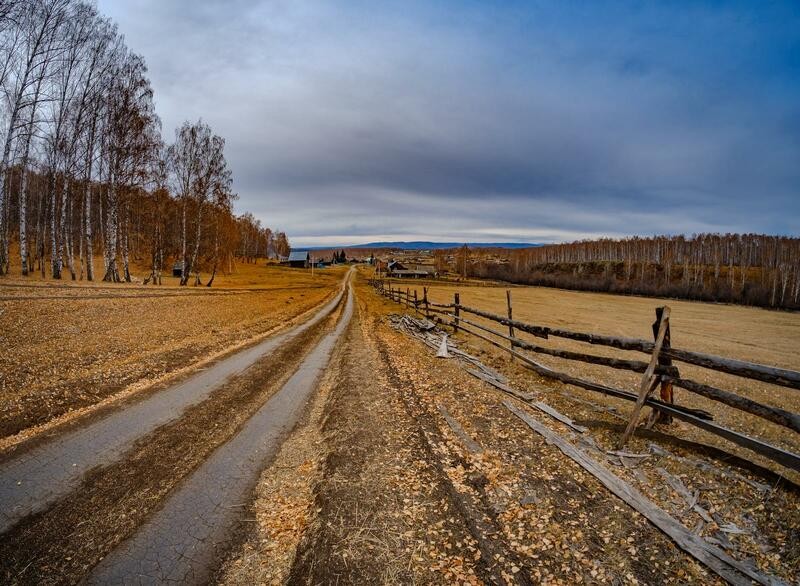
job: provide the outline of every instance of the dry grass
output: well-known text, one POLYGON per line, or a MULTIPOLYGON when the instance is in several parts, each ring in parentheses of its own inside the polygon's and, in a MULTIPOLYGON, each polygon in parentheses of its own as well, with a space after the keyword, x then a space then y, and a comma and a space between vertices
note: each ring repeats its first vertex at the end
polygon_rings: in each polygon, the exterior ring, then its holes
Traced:
POLYGON ((85 476, 80 487, 45 512, 28 516, 10 530, 0 542, 0 582, 11 584, 72 584, 80 582, 87 572, 123 540, 131 535, 153 513, 176 486, 212 454, 217 447, 230 440, 241 428, 286 382, 307 354, 336 322, 341 307, 331 315, 287 342, 274 353, 262 358, 241 374, 226 381, 205 400, 188 408, 177 418, 137 440, 120 459, 108 465, 95 468, 85 476))
MULTIPOLYGON (((786 368, 800 369, 800 314, 729 305, 578 292, 538 287, 511 287, 514 318, 528 323, 601 334, 651 339, 656 307, 665 304, 671 307, 672 346, 786 368)), ((676 402, 712 412, 718 422, 742 432, 766 439, 800 453, 800 437, 796 432, 676 388, 676 402)), ((778 406, 793 412, 800 412, 800 393, 794 390, 707 370, 679 363, 682 376, 733 391, 763 403, 778 406)), ((453 293, 459 291, 462 304, 506 315, 506 288, 451 286, 429 286, 429 297, 433 302, 448 303, 453 301, 453 293)), ((638 389, 640 375, 612 369, 535 354, 536 361, 571 374, 634 391, 638 389)), ((539 345, 587 352, 599 355, 646 359, 645 355, 555 338, 547 340, 523 336, 539 345)), ((727 450, 746 458, 754 457, 749 451, 737 449, 728 442, 682 423, 675 423, 672 433, 727 450)), ((616 406, 624 415, 630 411, 630 404, 585 391, 575 390, 579 396, 616 406)), ((473 316, 467 318, 504 331, 504 327, 473 316)), ((487 350, 492 347, 472 337, 469 343, 487 350)), ((760 457, 758 462, 777 470, 782 468, 760 457)), ((413 293, 414 283, 402 283, 411 287, 413 293)))
POLYGON ((234 275, 219 275, 213 288, 139 285, 41 281, 13 278, 0 280, 0 342, 5 350, 0 356, 0 437, 7 437, 64 415, 75 409, 88 407, 129 388, 141 388, 211 357, 248 343, 309 310, 333 293, 341 279, 341 270, 318 272, 313 279, 307 271, 265 265, 238 264, 234 275))
MULTIPOLYGON (((482 536, 494 542, 503 541, 504 558, 489 561, 503 576, 510 574, 506 583, 517 583, 514 564, 533 584, 606 584, 717 583, 709 573, 681 551, 641 516, 634 514, 595 480, 524 426, 500 404, 506 396, 466 373, 456 361, 435 359, 431 349, 381 324, 374 330, 388 345, 390 357, 404 381, 393 390, 400 396, 416 395, 420 407, 439 428, 440 440, 435 443, 434 457, 451 463, 445 467, 448 480, 462 499, 479 499, 487 518, 493 518, 501 533, 482 536), (438 414, 437 405, 443 405, 484 451, 480 453, 470 453, 438 414)), ((370 314, 379 315, 399 310, 397 306, 365 292, 361 295, 367 302, 370 314)), ((414 559, 414 564, 422 567, 438 562, 435 557, 414 559)), ((465 551, 461 544, 452 543, 456 551, 465 551)), ((430 520, 421 523, 433 526, 430 520)))
MULTIPOLYGON (((429 349, 407 337, 394 342, 392 354, 415 384, 403 386, 403 394, 413 389, 432 410, 442 403, 472 438, 484 448, 483 454, 467 454, 461 441, 442 424, 451 444, 459 445, 473 473, 480 471, 489 481, 484 489, 491 507, 498 512, 502 528, 535 583, 717 583, 713 575, 692 560, 639 515, 635 513, 562 454, 524 426, 499 404, 504 394, 465 374, 456 360, 436 360, 429 349)), ((563 425, 535 411, 530 414, 569 438, 703 538, 730 540, 724 548, 737 559, 754 559, 759 568, 795 584, 799 571, 800 502, 796 486, 779 480, 777 475, 752 464, 753 456, 741 449, 743 460, 732 457, 735 447, 720 440, 721 451, 702 446, 716 443, 715 438, 678 423, 652 432, 639 432, 631 441, 627 451, 645 455, 651 442, 670 452, 664 456, 651 455, 634 464, 614 460, 605 450, 614 450, 625 423, 603 406, 615 405, 619 414, 627 415, 631 405, 545 379, 511 361, 506 354, 471 337, 458 335, 461 346, 509 377, 512 387, 530 392, 590 430, 579 438, 563 425), (707 524, 664 481, 661 468, 681 479, 715 521, 707 524), (727 522, 745 530, 741 535, 726 535, 720 528, 727 522)), ((489 308, 477 295, 494 295, 496 312, 506 292, 462 289, 462 302, 489 308)), ((370 310, 377 313, 406 311, 395 304, 371 294, 370 310)), ((760 419, 744 415, 742 422, 755 434, 766 433, 760 419)), ((437 301, 452 300, 452 289, 435 292, 437 301)), ((592 295, 610 301, 649 301, 592 295)), ((586 375, 581 364, 575 365, 576 374, 586 375)), ((774 464, 770 466, 781 474, 787 472, 774 464)), ((555 296, 561 291, 537 290, 555 296)), ((705 306, 705 310, 724 309, 717 306, 705 306)), ((624 330, 625 335, 645 335, 624 330)), ((519 299, 521 288, 513 289, 519 299)))

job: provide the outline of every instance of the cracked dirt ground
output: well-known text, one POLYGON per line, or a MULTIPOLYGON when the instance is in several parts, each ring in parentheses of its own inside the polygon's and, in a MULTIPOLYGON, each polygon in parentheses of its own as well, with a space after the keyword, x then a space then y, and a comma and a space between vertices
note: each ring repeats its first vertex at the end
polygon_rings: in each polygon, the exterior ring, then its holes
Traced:
POLYGON ((47 441, 18 455, 12 455, 0 465, 0 500, 4 504, 0 513, 0 531, 7 529, 24 516, 41 509, 76 487, 84 473, 92 468, 112 462, 128 449, 135 440, 178 416, 187 408, 202 401, 226 379, 242 373, 260 359, 272 353, 291 338, 302 334, 325 318, 338 305, 338 296, 309 319, 298 326, 272 336, 248 349, 237 353, 160 392, 152 394, 140 401, 61 435, 52 441, 47 441))
MULTIPOLYGON (((183 416, 147 434, 118 462, 88 472, 79 487, 42 511, 28 516, 0 537, 0 576, 4 583, 156 583, 170 578, 183 583, 259 584, 442 583, 476 584, 599 583, 617 584, 718 583, 717 578, 555 448, 548 445, 501 405, 508 397, 465 373, 454 361, 437 361, 427 347, 390 328, 386 316, 399 308, 374 295, 361 279, 355 279, 353 317, 347 322, 343 303, 331 316, 192 407, 183 416), (293 431, 274 454, 263 454, 264 436, 248 437, 247 431, 265 411, 325 340, 334 340, 331 357, 293 431), (448 426, 445 412, 478 444, 471 448, 448 426), (179 526, 175 514, 198 530, 162 532, 163 525, 179 526), (199 548, 176 551, 175 544, 194 540, 199 548), (208 498, 209 510, 204 513, 200 496, 208 498)), ((766 568, 790 582, 797 580, 798 493, 791 484, 770 493, 765 510, 752 512, 777 557, 766 568)), ((560 397, 561 388, 518 377, 514 380, 547 392, 547 400, 583 424, 604 433, 609 424, 602 415, 560 397)), ((714 484, 708 478, 660 461, 694 487, 714 484)), ((752 483, 774 483, 774 476, 744 471, 752 483)), ((714 483, 715 498, 726 497, 725 487, 714 483)), ((532 412, 546 424, 563 433, 558 424, 532 412)), ((492 366, 514 372, 515 366, 498 362, 492 366)), ((633 447, 639 452, 645 439, 638 437, 633 447)), ((727 514, 724 502, 715 510, 727 514)))

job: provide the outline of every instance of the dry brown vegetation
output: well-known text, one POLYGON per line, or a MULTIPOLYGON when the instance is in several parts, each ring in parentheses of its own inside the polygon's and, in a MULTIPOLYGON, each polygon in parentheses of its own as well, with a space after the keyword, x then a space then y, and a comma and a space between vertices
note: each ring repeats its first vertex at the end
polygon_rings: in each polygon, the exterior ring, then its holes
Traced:
MULTIPOLYGON (((389 314, 405 310, 367 287, 364 267, 356 284, 357 309, 328 366, 304 418, 262 476, 243 519, 238 543, 214 578, 226 584, 275 583, 610 583, 614 584, 719 583, 716 577, 586 472, 528 428, 502 405, 509 397, 467 373, 457 360, 437 360, 429 348, 390 326, 389 314), (480 448, 474 452, 442 416, 444 408, 480 448)), ((33 384, 3 394, 36 417, 35 398, 68 397, 70 408, 94 402, 73 390, 91 387, 100 399, 119 389, 140 389, 169 370, 171 351, 194 364, 231 345, 242 344, 332 293, 342 278, 341 270, 307 271, 242 264, 215 289, 119 285, 86 287, 29 282, 3 287, 1 325, 14 334, 12 359, 2 358, 33 384), (49 343, 48 331, 26 333, 26 314, 50 308, 58 343, 49 343), (80 329, 84 321, 94 323, 106 311, 112 327, 80 329), (84 364, 71 371, 57 358, 79 356, 84 364), (21 369, 32 356, 46 376, 21 369), (123 382, 114 387, 102 373, 118 373, 123 382), (58 386, 60 371, 68 374, 70 383, 58 386)), ((587 428, 581 448, 704 538, 727 540, 724 548, 738 559, 753 559, 761 570, 791 581, 800 576, 800 490, 755 459, 679 423, 635 435, 627 449, 643 456, 633 464, 610 457, 631 405, 544 379, 496 350, 460 333, 456 343, 508 377, 512 387, 529 392, 587 428), (714 521, 704 522, 666 482, 662 470, 680 479, 714 521), (731 523, 745 532, 724 533, 731 523), (667 452, 650 452, 651 442, 667 452)), ((148 434, 117 462, 88 474, 79 490, 19 524, 6 542, 6 575, 36 576, 56 584, 76 581, 163 502, 163 498, 285 381, 304 355, 337 318, 333 317, 234 379, 173 422, 148 434), (76 529, 63 519, 93 518, 76 529)), ((796 368, 800 316, 729 306, 671 301, 673 346, 796 368)), ((657 300, 522 287, 512 289, 517 319, 613 335, 649 338, 657 300)), ((503 313, 506 289, 497 287, 435 286, 430 297, 444 303, 459 289, 462 303, 503 313)), ((550 358, 542 361, 578 375, 634 389, 639 376, 550 358)), ((727 424, 793 447, 793 439, 750 416, 730 417, 715 405, 702 404, 727 424)), ((790 392, 726 377, 723 385, 796 411, 790 392)), ((566 437, 571 430, 520 402, 534 416, 566 437)), ((688 395, 677 394, 678 403, 696 401, 688 395)))
MULTIPOLYGON (((673 347, 792 369, 800 369, 800 314, 728 305, 674 300, 664 300, 533 287, 511 287, 514 318, 528 323, 607 335, 651 340, 656 307, 667 304, 672 310, 670 321, 673 347)), ((680 389, 676 389, 675 402, 712 412, 719 423, 745 433, 772 441, 795 452, 800 452, 800 438, 795 432, 680 389)), ((794 390, 711 371, 679 363, 682 376, 737 393, 763 403, 780 407, 796 413, 800 411, 800 395, 794 390)), ((505 315, 506 309, 506 288, 469 286, 429 286, 429 298, 434 302, 448 303, 453 301, 453 293, 459 291, 462 304, 505 315)), ((534 358, 541 363, 570 374, 633 391, 638 389, 641 375, 537 354, 534 358)), ((535 343, 544 346, 582 351, 600 355, 642 359, 644 355, 554 338, 547 340, 535 339, 535 343)), ((676 423, 674 433, 733 451, 736 446, 682 423, 676 423)), ((592 399, 614 405, 627 414, 630 407, 626 402, 595 394, 592 399)), ((469 318, 500 330, 504 328, 473 316, 469 318)), ((741 451, 743 458, 757 457, 746 451, 741 451)), ((474 338, 471 343, 484 346, 474 338)), ((765 465, 774 465, 759 459, 765 465)))
MULTIPOLYGON (((453 468, 451 477, 461 478, 467 491, 478 474, 484 474, 489 483, 483 488, 513 546, 533 568, 533 583, 664 583, 713 582, 706 569, 691 563, 662 535, 573 463, 514 418, 500 404, 503 394, 457 370, 455 361, 436 361, 425 346, 395 334, 390 349, 405 376, 404 393, 413 387, 431 411, 441 402, 485 451, 481 454, 465 454, 466 466, 453 468)), ((635 435, 627 449, 630 453, 651 454, 633 465, 609 459, 606 451, 615 449, 631 405, 543 378, 478 339, 458 334, 456 340, 485 363, 509 377, 512 387, 531 393, 589 429, 582 447, 691 529, 708 538, 728 540, 724 548, 738 559, 753 558, 763 570, 795 581, 800 570, 800 502, 796 475, 721 440, 715 449, 716 440, 679 422, 635 435), (715 521, 706 524, 664 480, 662 469, 681 479, 715 521), (741 535, 724 534, 719 527, 727 522, 745 530, 741 535), (649 450, 651 443, 667 451, 665 456, 649 450)), ((776 336, 775 349, 764 339, 754 354, 785 366, 793 366, 792 346, 782 347, 797 339, 797 321, 784 322, 786 314, 686 302, 672 305, 674 319, 688 312, 690 320, 675 319, 672 326, 679 343, 747 358, 747 332, 776 336), (755 313, 738 336, 719 323, 729 312, 755 313), (776 317, 774 323, 758 318, 763 315, 776 317)), ((642 337, 650 335, 653 300, 514 287, 515 316, 547 324, 642 337)), ((496 310, 505 309, 505 289, 481 288, 477 290, 461 288, 461 302, 496 310)), ((747 415, 722 420, 721 408, 706 403, 723 422, 754 434, 770 433, 759 419, 747 415)), ((531 414, 567 437, 571 430, 535 411, 531 414)), ((379 313, 405 311, 397 303, 373 303, 379 313)), ((440 302, 452 301, 452 287, 435 290, 432 296, 440 302)), ((437 423, 464 454, 465 448, 440 419, 437 423)), ((573 365, 571 372, 588 377, 587 365, 573 365)), ((775 400, 793 410, 791 398, 775 400)), ((788 434, 777 439, 794 446, 788 434)), ((690 402, 688 395, 678 395, 679 402, 690 402)))
POLYGON ((306 271, 272 265, 239 263, 234 274, 218 276, 214 289, 121 285, 38 282, 25 279, 3 279, 0 283, 0 329, 4 351, 0 357, 0 399, 4 407, 0 416, 0 437, 7 437, 57 418, 75 409, 94 405, 117 393, 144 388, 158 380, 246 344, 311 309, 334 292, 342 271, 332 270, 311 275, 306 271))

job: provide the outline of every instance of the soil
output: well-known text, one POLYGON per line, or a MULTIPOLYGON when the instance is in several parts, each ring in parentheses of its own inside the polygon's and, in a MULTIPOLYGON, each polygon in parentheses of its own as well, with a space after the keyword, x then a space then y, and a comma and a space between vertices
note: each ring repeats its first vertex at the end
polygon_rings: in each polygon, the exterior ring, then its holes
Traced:
MULTIPOLYGON (((452 303, 454 292, 459 292, 461 304, 503 315, 507 312, 506 288, 511 291, 514 318, 532 324, 612 336, 653 340, 652 326, 657 306, 670 305, 671 343, 673 347, 796 370, 800 370, 800 313, 721 304, 570 291, 540 287, 474 287, 468 284, 440 285, 428 286, 429 300, 439 303, 452 303)), ((684 390, 675 387, 675 403, 712 413, 715 421, 726 427, 777 445, 795 453, 800 453, 800 435, 795 431, 684 390)), ((730 391, 764 404, 779 407, 794 413, 800 412, 800 393, 793 389, 752 380, 676 362, 682 377, 730 391)), ((626 390, 638 390, 641 374, 536 354, 535 359, 543 365, 571 375, 626 390)), ((677 424, 681 437, 726 451, 783 474, 783 469, 769 460, 687 424, 677 424)), ((520 338, 540 346, 619 358, 647 360, 648 356, 638 352, 630 352, 553 337, 547 340, 516 332, 520 338)), ((580 391, 579 396, 613 406, 626 414, 630 408, 626 401, 580 391)), ((462 338, 472 347, 486 351, 486 356, 501 356, 491 346, 475 339, 462 338)), ((505 327, 471 315, 470 320, 505 332, 505 327)), ((412 283, 394 283, 395 288, 408 286, 422 298, 422 287, 412 283)), ((518 367, 515 371, 525 376, 525 369, 518 367)), ((793 480, 800 483, 800 475, 794 475, 793 480)))
POLYGON ((65 283, 56 284, 22 280, 0 279, 0 343, 6 349, 0 356, 0 445, 6 445, 34 434, 120 394, 136 393, 200 366, 214 355, 219 356, 255 342, 287 322, 309 311, 333 295, 342 276, 339 270, 315 278, 278 267, 256 271, 253 266, 241 265, 238 277, 226 277, 219 288, 192 288, 65 283))
MULTIPOLYGON (((246 508, 233 545, 212 580, 221 584, 418 584, 441 583, 478 584, 716 584, 722 581, 560 451, 543 440, 503 405, 510 396, 469 374, 458 359, 437 359, 429 347, 392 327, 390 315, 405 310, 371 291, 363 274, 356 281, 356 311, 319 384, 317 394, 276 458, 265 468, 246 508)), ((624 459, 612 455, 630 407, 591 393, 545 380, 498 352, 458 334, 458 345, 507 377, 513 388, 530 393, 588 429, 582 435, 519 400, 514 404, 583 449, 703 538, 717 541, 731 555, 794 584, 800 577, 800 490, 788 477, 722 446, 706 444, 677 423, 635 434, 626 450, 641 457, 624 459), (665 472, 683 483, 712 521, 707 523, 664 479, 665 472)), ((318 339, 331 327, 333 317, 286 345, 173 421, 142 438, 119 462, 89 472, 80 488, 45 511, 30 516, 0 538, 0 575, 5 583, 76 583, 164 505, 164 500, 282 386, 318 339)))
POLYGON ((42 513, 31 515, 4 535, 0 545, 0 575, 9 583, 67 584, 76 582, 121 541, 131 534, 160 504, 163 498, 219 445, 231 437, 240 427, 289 377, 308 351, 335 322, 335 314, 290 341, 276 352, 260 361, 212 393, 209 399, 189 409, 178 419, 163 426, 139 440, 125 456, 114 464, 96 469, 87 474, 81 487, 42 513))

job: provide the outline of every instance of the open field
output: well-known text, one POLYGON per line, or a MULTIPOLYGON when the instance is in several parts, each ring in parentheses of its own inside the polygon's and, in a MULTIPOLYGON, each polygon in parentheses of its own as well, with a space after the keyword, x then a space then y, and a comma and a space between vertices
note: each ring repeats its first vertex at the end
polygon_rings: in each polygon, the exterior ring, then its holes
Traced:
MULTIPOLYGON (((800 314, 721 304, 579 292, 541 287, 511 286, 514 319, 529 323, 591 333, 651 340, 656 307, 667 304, 672 308, 670 323, 673 347, 797 370, 800 366, 800 314)), ((800 452, 800 439, 796 433, 772 423, 676 388, 675 402, 712 412, 718 422, 741 432, 775 442, 795 452, 800 452)), ((682 376, 737 393, 763 403, 780 407, 796 413, 800 410, 800 394, 795 390, 678 363, 682 376)), ((506 287, 472 287, 459 285, 428 285, 429 300, 439 303, 453 303, 453 292, 459 292, 461 304, 503 315, 507 312, 506 287)), ((639 374, 536 354, 535 359, 541 363, 572 375, 636 392, 641 379, 639 374)), ((647 360, 646 355, 556 338, 544 340, 516 332, 523 339, 529 339, 542 346, 588 352, 594 354, 647 360)), ((681 434, 728 449, 736 449, 732 444, 683 423, 676 423, 681 434)), ((630 411, 628 402, 594 394, 594 400, 615 405, 625 413, 630 411)), ((412 282, 395 281, 392 286, 416 290, 422 299, 422 287, 412 282)), ((503 326, 475 316, 465 317, 504 332, 503 326)), ((473 337, 466 337, 470 343, 488 350, 491 346, 473 337)), ((581 396, 593 396, 592 392, 574 389, 581 396)), ((504 354, 492 347, 490 354, 504 354)))
MULTIPOLYGON (((405 308, 378 295, 366 282, 371 269, 362 266, 351 275, 352 295, 344 295, 341 270, 320 273, 250 265, 211 290, 197 288, 11 283, 2 309, 24 307, 28 318, 15 321, 12 368, 30 384, 18 387, 17 407, 20 421, 54 421, 36 403, 56 396, 70 425, 44 425, 45 434, 29 428, 0 445, 0 579, 7 583, 65 584, 137 575, 157 582, 177 577, 191 583, 322 583, 599 584, 722 583, 720 578, 578 464, 530 429, 506 405, 509 400, 604 466, 685 528, 739 560, 752 559, 759 570, 794 583, 800 575, 800 490, 797 476, 725 445, 679 423, 636 434, 627 449, 634 461, 613 454, 630 405, 539 377, 501 353, 459 333, 454 342, 523 390, 585 428, 580 432, 469 374, 473 363, 435 358, 435 351, 392 325, 405 308), (332 299, 298 327, 274 327, 324 299, 332 299), (666 474, 684 484, 698 505, 692 508, 664 479, 666 474), (61 356, 82 356, 82 368, 68 369, 61 356), (35 356, 40 370, 23 370, 24 356, 35 356), (186 365, 178 374, 167 367, 177 360, 186 365), (250 361, 246 368, 229 369, 238 360, 250 361), (114 409, 95 409, 106 397, 114 409), (48 332, 60 336, 50 345, 48 332)), ((514 287, 515 318, 578 329, 648 338, 654 300, 514 287)), ((673 344, 748 359, 747 332, 778 336, 778 346, 793 344, 794 315, 691 303, 673 303, 673 344), (736 318, 743 325, 733 332, 720 323, 736 318)), ((639 376, 556 360, 547 362, 581 376, 635 388, 639 376)), ((506 305, 503 287, 459 287, 462 302, 502 313, 506 305)), ((725 422, 757 435, 774 433, 749 416, 725 422)), ((757 338, 758 361, 775 355, 768 341, 757 338)), ((432 298, 451 302, 453 286, 436 286, 432 298)), ((792 366, 793 355, 788 349, 776 364, 792 366)), ((794 445, 790 434, 771 439, 794 445)))
POLYGON ((5 438, 63 416, 74 409, 92 406, 117 393, 141 389, 157 381, 242 346, 315 307, 334 292, 343 272, 336 270, 316 272, 314 278, 306 271, 261 264, 237 264, 235 274, 218 276, 213 287, 177 287, 177 279, 169 278, 163 286, 76 282, 30 281, 21 278, 0 280, 0 341, 5 349, 0 357, 0 399, 4 407, 0 416, 0 437, 5 438))
MULTIPOLYGON (((511 548, 523 552, 524 564, 534 557, 533 582, 604 583, 614 580, 603 573, 608 570, 620 583, 712 583, 714 578, 672 556, 674 544, 646 531, 639 515, 605 502, 605 490, 536 434, 518 435, 520 427, 483 385, 453 370, 454 361, 432 359, 432 350, 417 352, 418 342, 393 342, 390 353, 403 363, 403 375, 417 380, 417 392, 427 396, 428 409, 441 400, 474 439, 488 451, 468 456, 475 468, 464 464, 464 470, 488 470, 489 483, 482 489, 493 498, 528 489, 536 498, 509 499, 499 519, 520 525, 503 529, 519 540, 511 548), (590 559, 600 573, 587 576, 584 563, 590 559), (603 552, 591 553, 599 543, 603 552), (555 577, 546 575, 555 566, 555 577)), ((709 539, 721 538, 727 551, 758 560, 758 565, 795 583, 800 567, 800 492, 797 474, 716 437, 678 422, 649 431, 640 430, 629 442, 625 453, 644 455, 637 463, 610 461, 632 405, 542 377, 511 360, 509 355, 471 336, 457 334, 454 341, 506 377, 513 388, 530 393, 587 429, 581 438, 559 422, 557 429, 576 443, 697 534, 709 539), (665 481, 665 472, 681 479, 715 521, 706 524, 665 481), (746 530, 728 544, 719 529, 724 520, 746 530)), ((657 300, 522 287, 513 287, 515 319, 588 331, 649 338, 657 300)), ((753 331, 779 336, 773 352, 769 340, 761 340, 759 361, 770 355, 786 357, 773 363, 796 367, 797 315, 699 303, 667 301, 672 308, 673 345, 748 358, 746 338, 733 335, 730 343, 720 336, 729 331, 717 323, 721 316, 751 314, 744 322, 753 331), (707 337, 702 319, 720 338, 707 337), (679 319, 687 312, 694 318, 690 322, 679 319)), ((434 302, 453 302, 452 292, 460 290, 462 304, 505 313, 505 289, 440 287, 428 292, 434 302)), ((638 375, 531 354, 537 360, 585 378, 638 388, 638 375)), ((797 445, 794 433, 744 413, 724 421, 756 436, 767 435, 789 447, 797 445)), ((719 417, 736 412, 676 389, 676 401, 702 405, 719 417)), ((406 313, 405 306, 385 300, 370 304, 375 313, 406 313)), ((796 412, 791 389, 776 388, 785 395, 775 401, 796 412)), ((536 340, 537 344, 567 346, 568 340, 536 340)), ((604 348, 592 345, 590 352, 599 354, 604 348)))

